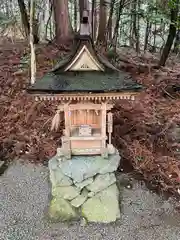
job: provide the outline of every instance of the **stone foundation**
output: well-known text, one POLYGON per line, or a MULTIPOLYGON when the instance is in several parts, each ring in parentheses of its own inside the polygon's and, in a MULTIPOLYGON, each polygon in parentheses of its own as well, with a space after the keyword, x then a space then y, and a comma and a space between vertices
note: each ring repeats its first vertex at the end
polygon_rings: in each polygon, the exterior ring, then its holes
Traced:
POLYGON ((50 180, 52 185, 52 198, 49 209, 49 215, 52 220, 57 221, 64 221, 76 219, 83 217, 90 222, 100 222, 107 223, 116 221, 120 217, 119 200, 119 192, 116 183, 116 178, 114 173, 117 169, 120 161, 120 157, 118 153, 113 155, 109 155, 109 159, 105 159, 100 156, 75 156, 70 160, 66 160, 59 156, 58 154, 49 161, 50 180))

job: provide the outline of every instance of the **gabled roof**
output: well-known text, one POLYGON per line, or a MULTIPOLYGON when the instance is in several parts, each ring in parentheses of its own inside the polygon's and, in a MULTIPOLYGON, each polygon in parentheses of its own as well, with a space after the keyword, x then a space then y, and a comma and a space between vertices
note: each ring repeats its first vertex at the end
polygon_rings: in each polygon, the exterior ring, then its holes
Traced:
MULTIPOLYGON (((81 60, 85 60, 84 64, 88 64, 89 63, 91 67, 92 66, 91 63, 93 63, 93 67, 95 64, 97 69, 90 68, 86 68, 86 71, 96 70, 99 71, 118 71, 107 59, 96 52, 92 39, 88 36, 82 36, 84 37, 79 36, 77 45, 74 52, 65 59, 57 64, 52 71, 56 71, 56 70, 64 72, 67 71, 73 71, 73 69, 68 67, 73 65, 73 66, 77 63, 81 62, 81 60), (90 57, 91 62, 89 62, 88 63, 87 55, 89 59, 90 57)), ((77 69, 76 67, 75 71, 82 71, 85 69, 81 68, 77 69)))
POLYGON ((89 70, 94 71, 104 71, 104 68, 102 64, 95 58, 92 55, 88 49, 86 45, 85 44, 71 62, 66 68, 65 71, 85 71, 89 70))
POLYGON ((96 51, 92 40, 88 31, 87 17, 86 17, 79 34, 75 49, 71 55, 64 60, 60 62, 55 66, 53 70, 48 73, 43 77, 35 82, 35 84, 29 87, 28 92, 36 94, 43 94, 47 93, 54 94, 78 92, 86 92, 84 93, 93 92, 107 92, 138 91, 142 89, 142 85, 141 85, 134 81, 130 75, 115 68, 105 57, 101 55, 96 51))

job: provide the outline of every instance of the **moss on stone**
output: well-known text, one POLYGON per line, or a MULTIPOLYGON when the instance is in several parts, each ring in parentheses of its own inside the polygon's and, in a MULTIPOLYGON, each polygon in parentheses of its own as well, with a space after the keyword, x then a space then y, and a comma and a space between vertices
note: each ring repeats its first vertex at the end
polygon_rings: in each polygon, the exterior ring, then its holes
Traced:
POLYGON ((51 221, 69 221, 74 220, 79 218, 79 215, 77 210, 73 207, 71 205, 68 201, 62 198, 56 198, 56 197, 52 199, 49 208, 49 217, 51 221))
POLYGON ((115 183, 109 187, 101 192, 97 194, 93 197, 88 199, 82 206, 81 213, 82 216, 88 220, 86 221, 92 222, 96 222, 107 223, 114 222, 118 219, 120 218, 119 199, 119 192, 117 187, 115 183))

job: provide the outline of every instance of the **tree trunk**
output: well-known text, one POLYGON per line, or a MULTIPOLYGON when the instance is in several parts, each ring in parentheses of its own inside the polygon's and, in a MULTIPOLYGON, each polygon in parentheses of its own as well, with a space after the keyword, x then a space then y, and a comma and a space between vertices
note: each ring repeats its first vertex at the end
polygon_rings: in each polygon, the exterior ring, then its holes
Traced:
MULTIPOLYGON (((22 22, 24 29, 26 38, 28 39, 30 35, 30 26, 29 19, 26 7, 24 1, 25 0, 18 0, 18 3, 20 10, 22 22)), ((33 18, 33 36, 34 34, 33 39, 33 40, 36 45, 39 41, 38 32, 38 20, 33 18)), ((35 4, 33 5, 34 9, 33 12, 35 12, 35 4)), ((30 2, 27 3, 30 4, 30 2)))
POLYGON ((96 0, 92 0, 92 7, 91 18, 91 22, 92 36, 93 42, 95 40, 96 36, 95 32, 96 30, 95 26, 96 16, 96 8, 95 10, 96 6, 96 0))
POLYGON ((97 35, 98 31, 97 33, 98 27, 98 17, 97 8, 96 10, 97 2, 95 8, 94 22, 94 32, 93 30, 94 34, 94 40, 98 39, 97 38, 97 35))
POLYGON ((150 23, 148 18, 147 21, 147 22, 145 34, 144 48, 144 51, 146 51, 148 46, 149 35, 150 31, 150 23))
POLYGON ((132 49, 134 47, 134 43, 133 30, 133 21, 132 6, 132 2, 130 5, 131 16, 130 23, 129 39, 129 44, 132 49))
POLYGON ((117 10, 117 17, 115 26, 114 30, 113 41, 114 51, 116 51, 117 43, 119 28, 121 14, 124 6, 125 0, 121 0, 119 3, 119 6, 117 10))
POLYGON ((77 0, 74 0, 74 31, 77 32, 77 0))
POLYGON ((106 39, 106 22, 107 18, 106 5, 106 1, 104 0, 100 0, 100 8, 99 23, 99 28, 97 42, 100 43, 105 43, 106 39))
POLYGON ((179 5, 178 7, 179 1, 180 0, 176 0, 174 5, 172 9, 171 10, 171 23, 169 29, 169 34, 165 45, 159 62, 159 66, 165 66, 165 64, 169 55, 171 49, 176 33, 176 23, 178 15, 179 5))
POLYGON ((73 32, 71 23, 70 22, 69 14, 68 9, 68 0, 53 0, 53 5, 55 24, 55 32, 56 36, 55 37, 58 44, 65 43, 71 39, 72 37, 72 32, 73 32))
POLYGON ((139 5, 138 2, 138 0, 134 0, 132 4, 132 8, 133 24, 133 29, 132 27, 133 34, 132 32, 133 39, 135 39, 136 52, 138 53, 139 51, 139 35, 137 23, 138 23, 137 19, 138 21, 137 10, 137 5, 139 5))
POLYGON ((10 15, 10 12, 9 5, 8 1, 5 1, 5 9, 6 15, 9 19, 10 15))
POLYGON ((50 30, 51 21, 52 13, 53 9, 52 8, 52 3, 49 1, 47 1, 46 4, 45 17, 45 21, 47 18, 46 24, 44 38, 45 40, 48 39, 48 26, 50 30))
POLYGON ((34 0, 31 0, 30 15, 30 39, 31 55, 31 84, 34 84, 35 83, 36 75, 36 59, 35 52, 34 37, 33 31, 34 15, 34 0))
POLYGON ((24 29, 26 38, 28 38, 30 33, 30 28, 29 23, 28 16, 26 8, 24 1, 25 0, 18 0, 18 3, 20 10, 22 22, 24 29))
POLYGON ((140 17, 139 13, 140 7, 140 0, 137 0, 138 11, 137 18, 137 27, 136 42, 136 52, 139 53, 140 51, 140 17))
MULTIPOLYGON (((152 53, 155 53, 156 51, 156 36, 158 32, 157 29, 157 23, 155 18, 154 31, 154 32, 153 36, 154 34, 153 38, 154 36, 153 40, 152 53)), ((155 10, 156 18, 158 15, 158 9, 157 4, 157 0, 156 1, 155 10)))
POLYGON ((174 46, 173 52, 177 54, 179 53, 180 41, 180 29, 178 29, 176 35, 174 46))
POLYGON ((114 10, 115 0, 112 0, 111 3, 109 17, 107 25, 107 34, 108 32, 107 40, 110 41, 112 40, 112 19, 114 10))

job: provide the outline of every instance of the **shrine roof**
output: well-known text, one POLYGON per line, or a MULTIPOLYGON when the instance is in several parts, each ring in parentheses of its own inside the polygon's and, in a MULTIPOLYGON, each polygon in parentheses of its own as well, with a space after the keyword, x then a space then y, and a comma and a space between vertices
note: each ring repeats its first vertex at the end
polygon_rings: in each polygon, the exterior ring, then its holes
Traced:
POLYGON ((134 81, 132 79, 128 74, 120 71, 109 74, 109 73, 94 71, 93 74, 90 72, 74 72, 76 71, 61 73, 55 71, 48 73, 41 79, 36 81, 35 85, 29 88, 29 92, 34 93, 50 93, 73 92, 108 92, 117 91, 115 92, 124 91, 138 91, 142 89, 142 86, 134 81))
MULTIPOLYGON (((99 53, 97 52, 95 48, 92 40, 90 36, 78 36, 76 42, 76 46, 72 52, 71 54, 70 54, 66 57, 58 62, 55 66, 52 71, 56 71, 56 70, 64 72, 70 63, 74 61, 77 56, 80 51, 81 51, 83 47, 86 47, 95 61, 103 68, 103 72, 104 71, 108 72, 117 71, 119 70, 109 62, 108 59, 107 59, 99 53)), ((101 69, 98 70, 100 70, 102 71, 101 69)))
POLYGON ((49 93, 54 94, 58 93, 85 92, 111 92, 134 91, 136 92, 142 90, 142 85, 137 83, 128 73, 119 70, 114 66, 103 56, 96 51, 93 43, 91 39, 90 35, 84 35, 80 34, 76 43, 76 47, 72 54, 63 60, 58 63, 50 72, 46 74, 40 79, 36 81, 34 85, 30 86, 27 90, 29 93, 36 94, 40 94, 49 93))

